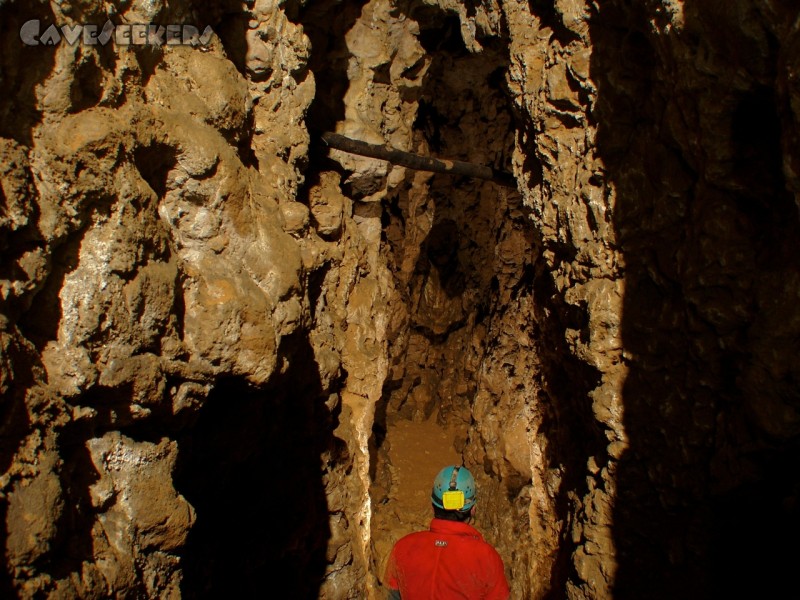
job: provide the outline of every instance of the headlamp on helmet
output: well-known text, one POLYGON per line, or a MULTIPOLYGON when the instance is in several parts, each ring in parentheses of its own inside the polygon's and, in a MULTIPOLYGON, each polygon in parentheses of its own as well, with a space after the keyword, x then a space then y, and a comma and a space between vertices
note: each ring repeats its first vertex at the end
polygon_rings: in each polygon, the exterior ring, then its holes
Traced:
POLYGON ((475 503, 476 498, 474 477, 464 466, 451 466, 443 469, 436 477, 432 492, 432 501, 434 505, 442 509, 463 512, 470 510, 475 503))

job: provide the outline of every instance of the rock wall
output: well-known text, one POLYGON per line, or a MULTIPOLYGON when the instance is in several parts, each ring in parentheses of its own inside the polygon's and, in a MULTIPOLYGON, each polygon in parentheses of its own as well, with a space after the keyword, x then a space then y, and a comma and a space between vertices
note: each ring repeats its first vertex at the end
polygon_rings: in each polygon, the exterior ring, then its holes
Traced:
POLYGON ((368 491, 389 476, 383 437, 397 420, 436 417, 458 432, 456 448, 477 477, 482 496, 478 526, 503 554, 514 598, 703 597, 748 586, 781 590, 798 555, 776 551, 783 538, 798 532, 798 438, 798 210, 800 203, 798 10, 788 2, 650 1, 633 6, 624 0, 336 2, 31 2, 0 3, 0 80, 9 93, 0 98, 0 270, 0 513, 6 548, 0 592, 19 597, 188 597, 259 593, 270 576, 280 577, 302 597, 355 598, 379 592, 379 505, 368 491), (215 31, 209 46, 22 46, 18 34, 21 24, 34 18, 46 23, 192 23, 215 31), (315 135, 326 128, 367 141, 514 170, 519 190, 414 172, 322 148, 315 135))
POLYGON ((570 356, 593 370, 578 372, 585 394, 569 394, 549 379, 556 421, 543 421, 538 430, 548 470, 561 469, 558 493, 549 497, 563 540, 550 584, 570 597, 707 597, 748 588, 763 590, 788 585, 786 568, 797 552, 778 553, 780 531, 797 532, 797 478, 789 466, 797 457, 797 362, 790 348, 797 331, 796 298, 798 203, 795 165, 797 48, 791 37, 797 26, 797 10, 784 3, 740 3, 734 11, 712 2, 648 2, 635 7, 623 2, 505 4, 511 43, 510 87, 518 106, 531 118, 523 132, 518 178, 528 182, 526 198, 543 238, 543 258, 554 285, 550 288, 561 332, 543 352, 559 362, 570 356), (542 166, 525 166, 533 153, 542 166), (533 7, 535 19, 521 18, 533 7))
POLYGON ((2 4, 3 87, 15 91, 2 99, 3 255, 2 483, 5 556, 3 595, 77 597, 190 597, 234 591, 250 596, 269 577, 279 576, 303 596, 356 597, 366 572, 361 528, 366 517, 366 463, 361 446, 362 421, 380 394, 385 357, 381 302, 388 285, 376 258, 374 218, 357 216, 332 179, 324 178, 312 189, 310 206, 296 201, 310 137, 302 120, 315 94, 314 79, 307 67, 309 40, 276 3, 150 3, 10 3, 2 4), (191 23, 217 32, 208 46, 22 46, 18 34, 21 24, 35 17, 46 23, 191 23))
POLYGON ((598 89, 598 150, 616 192, 614 224, 625 259, 625 291, 621 333, 628 373, 622 392, 629 449, 617 465, 617 500, 613 514, 619 566, 614 589, 627 594, 710 595, 751 588, 777 590, 787 582, 785 567, 798 553, 779 554, 780 530, 797 531, 797 478, 789 466, 797 458, 798 392, 794 384, 799 364, 790 349, 798 327, 796 310, 798 205, 796 174, 797 149, 788 141, 797 135, 796 89, 792 85, 800 57, 790 32, 797 27, 797 9, 778 3, 743 3, 730 12, 710 2, 664 5, 659 13, 623 15, 610 4, 608 20, 591 30, 595 44, 594 65, 617 65, 596 78, 598 89), (649 581, 640 574, 643 565, 660 563, 670 565, 649 581), (620 26, 632 32, 624 37, 614 31, 620 26), (728 578, 731 572, 744 573, 737 582, 728 578), (650 542, 643 548, 635 540, 640 536, 650 542), (616 81, 638 80, 632 88, 616 81))

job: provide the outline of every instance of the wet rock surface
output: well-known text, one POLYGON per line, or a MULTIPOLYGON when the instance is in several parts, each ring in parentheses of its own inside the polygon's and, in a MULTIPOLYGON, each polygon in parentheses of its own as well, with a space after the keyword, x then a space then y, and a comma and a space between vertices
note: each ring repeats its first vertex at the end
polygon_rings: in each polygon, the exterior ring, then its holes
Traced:
POLYGON ((797 9, 789 2, 652 1, 635 6, 620 1, 370 2, 9 2, 0 4, 0 136, 0 513, 5 551, 0 594, 11 598, 200 597, 260 594, 270 577, 279 577, 301 597, 358 598, 381 594, 381 566, 394 539, 425 522, 429 506, 417 492, 444 462, 461 459, 475 473, 481 494, 477 525, 502 553, 514 598, 705 597, 751 588, 770 596, 786 586, 798 555, 782 543, 799 532, 797 461, 800 457, 798 216, 800 187, 797 9), (29 19, 73 25, 110 19, 117 23, 172 22, 214 27, 209 46, 22 46, 18 29, 29 19), (514 172, 519 188, 418 172, 324 148, 316 137, 327 130, 421 154, 464 160, 514 172), (432 440, 442 453, 424 460, 432 440))

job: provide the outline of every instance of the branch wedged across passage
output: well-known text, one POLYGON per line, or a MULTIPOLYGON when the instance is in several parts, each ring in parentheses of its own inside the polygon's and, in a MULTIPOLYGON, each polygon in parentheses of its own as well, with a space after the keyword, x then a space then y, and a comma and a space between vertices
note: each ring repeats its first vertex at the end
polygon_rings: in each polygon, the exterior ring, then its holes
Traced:
POLYGON ((390 146, 373 144, 349 138, 333 132, 324 132, 320 137, 328 146, 349 153, 387 161, 393 164, 417 170, 471 177, 488 180, 505 187, 516 188, 516 181, 510 173, 496 170, 490 167, 467 162, 427 157, 396 149, 390 146))

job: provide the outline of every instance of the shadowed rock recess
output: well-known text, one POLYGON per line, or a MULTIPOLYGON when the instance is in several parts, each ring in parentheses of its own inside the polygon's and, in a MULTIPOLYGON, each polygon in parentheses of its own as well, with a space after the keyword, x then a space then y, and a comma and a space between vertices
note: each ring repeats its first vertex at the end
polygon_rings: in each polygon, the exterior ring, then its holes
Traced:
POLYGON ((399 456, 412 423, 440 432, 479 480, 478 527, 502 555, 514 599, 777 597, 795 584, 800 516, 800 9, 794 0, 482 0, 257 0, 4 1, 0 3, 0 538, 3 544, 0 596, 12 598, 259 598, 273 589, 291 590, 287 598, 383 598, 382 569, 393 540, 424 518, 398 510, 399 456), (209 46, 22 45, 19 28, 33 18, 46 25, 153 23, 212 26, 209 46), (415 171, 328 148, 318 138, 323 130, 417 154, 471 162, 515 174, 516 191, 485 181, 415 171))

